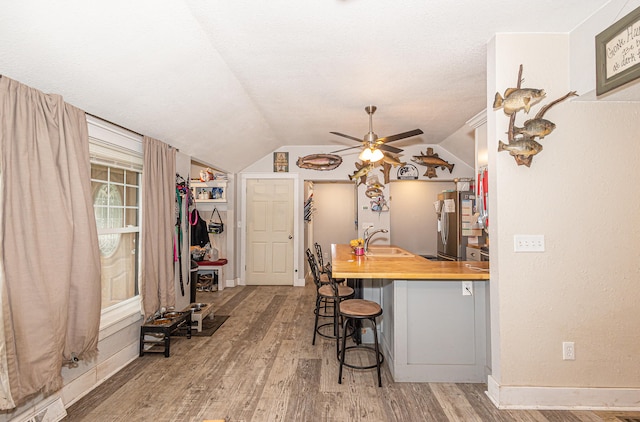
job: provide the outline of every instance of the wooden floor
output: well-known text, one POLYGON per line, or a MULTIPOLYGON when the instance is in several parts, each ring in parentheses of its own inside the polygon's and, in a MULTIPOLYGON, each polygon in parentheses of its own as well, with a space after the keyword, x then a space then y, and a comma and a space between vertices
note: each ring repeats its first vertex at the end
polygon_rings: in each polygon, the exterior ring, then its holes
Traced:
POLYGON ((338 370, 334 342, 321 338, 312 346, 314 286, 303 287, 237 287, 211 293, 198 293, 197 300, 203 302, 214 301, 216 314, 231 316, 212 337, 172 338, 171 357, 165 359, 162 354, 149 354, 139 358, 68 409, 65 421, 198 421, 227 418, 230 422, 253 421, 412 421, 529 421, 533 422, 598 421, 625 421, 623 416, 640 418, 640 414, 576 411, 509 411, 496 409, 486 396, 484 384, 394 383, 386 367, 383 372, 383 388, 377 388, 375 370, 357 371, 346 369, 342 385, 337 383, 338 370))

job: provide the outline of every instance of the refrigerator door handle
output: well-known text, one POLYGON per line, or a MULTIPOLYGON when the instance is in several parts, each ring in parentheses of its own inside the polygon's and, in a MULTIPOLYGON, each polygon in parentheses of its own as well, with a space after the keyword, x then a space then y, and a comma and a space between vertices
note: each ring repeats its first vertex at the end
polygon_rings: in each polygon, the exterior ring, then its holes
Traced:
POLYGON ((442 214, 442 221, 443 219, 442 225, 441 236, 443 244, 443 245, 447 245, 449 232, 449 217, 448 213, 444 212, 442 214))

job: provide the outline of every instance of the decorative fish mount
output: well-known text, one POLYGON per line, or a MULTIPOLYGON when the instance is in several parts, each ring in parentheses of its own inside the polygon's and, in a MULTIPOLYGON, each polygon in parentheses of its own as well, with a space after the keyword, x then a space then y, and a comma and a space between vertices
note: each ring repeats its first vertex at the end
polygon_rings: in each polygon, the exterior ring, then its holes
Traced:
POLYGON ((383 191, 384 187, 379 181, 377 175, 368 175, 366 182, 367 187, 365 191, 365 195, 369 198, 376 198, 383 195, 383 191))
POLYGON ((348 176, 350 180, 357 180, 357 185, 359 185, 366 182, 367 174, 374 168, 374 164, 367 161, 360 163, 355 163, 355 165, 357 170, 353 174, 348 176))
POLYGON ((342 161, 342 157, 332 154, 312 154, 303 157, 299 157, 296 163, 298 167, 306 169, 316 170, 323 171, 332 170, 336 168, 341 165, 342 161))
POLYGON ((511 115, 523 109, 527 114, 531 107, 539 102, 544 98, 546 94, 543 89, 525 89, 517 87, 519 88, 509 88, 505 91, 504 98, 497 92, 494 99, 493 109, 503 108, 504 114, 511 115))
POLYGON ((498 152, 507 151, 513 156, 517 164, 530 167, 533 157, 543 150, 543 146, 537 141, 543 139, 557 127, 554 123, 542 117, 553 106, 573 96, 577 96, 576 92, 572 91, 542 107, 533 119, 526 120, 522 127, 515 127, 516 112, 523 110, 528 113, 531 107, 541 101, 546 94, 543 89, 531 89, 521 88, 522 76, 522 65, 520 65, 518 79, 517 88, 506 89, 504 98, 497 92, 493 104, 494 109, 503 108, 504 113, 510 116, 508 132, 508 144, 499 140, 498 152))
POLYGON ((420 165, 428 166, 424 176, 430 178, 437 177, 436 169, 439 167, 443 170, 447 168, 451 174, 455 165, 448 162, 438 157, 438 153, 433 153, 433 148, 429 147, 426 153, 421 153, 421 155, 413 156, 412 161, 420 165))

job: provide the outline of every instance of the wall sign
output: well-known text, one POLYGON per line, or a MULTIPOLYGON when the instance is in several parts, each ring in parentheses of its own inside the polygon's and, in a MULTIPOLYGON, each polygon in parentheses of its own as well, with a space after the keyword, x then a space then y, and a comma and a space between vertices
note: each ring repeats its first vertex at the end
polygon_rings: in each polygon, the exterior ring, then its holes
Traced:
POLYGON ((412 164, 406 164, 398 169, 397 174, 397 180, 414 180, 418 179, 419 174, 417 168, 412 164))
POLYGON ((596 94, 600 95, 640 77, 640 6, 596 36, 596 94))
POLYGON ((289 152, 273 152, 273 172, 289 172, 289 152))

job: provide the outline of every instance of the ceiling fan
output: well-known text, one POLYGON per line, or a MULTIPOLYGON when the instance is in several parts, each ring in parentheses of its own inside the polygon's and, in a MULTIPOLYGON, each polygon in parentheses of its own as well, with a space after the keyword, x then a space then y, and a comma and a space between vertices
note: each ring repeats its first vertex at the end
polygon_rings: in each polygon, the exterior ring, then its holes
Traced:
MULTIPOLYGON (((373 132, 372 125, 372 117, 378 107, 371 105, 364 108, 369 116, 369 132, 361 139, 348 135, 337 132, 330 132, 330 133, 363 143, 363 150, 359 156, 360 160, 375 162, 383 158, 384 155, 382 151, 398 154, 404 150, 386 144, 391 142, 422 134, 423 130, 417 129, 381 138, 380 138, 373 132)), ((354 146, 331 152, 335 153, 344 151, 358 147, 354 146)))

